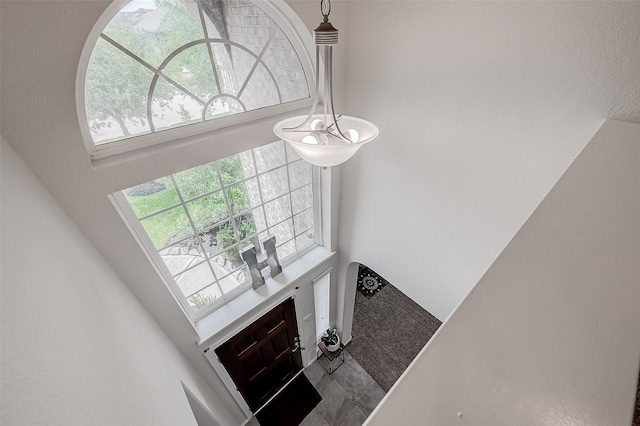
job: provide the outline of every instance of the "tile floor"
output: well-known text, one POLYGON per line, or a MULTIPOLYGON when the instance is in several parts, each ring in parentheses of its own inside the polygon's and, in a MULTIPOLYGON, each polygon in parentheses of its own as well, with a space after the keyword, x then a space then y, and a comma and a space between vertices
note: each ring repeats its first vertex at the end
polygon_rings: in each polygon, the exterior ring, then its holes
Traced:
MULTIPOLYGON (((357 363, 345 349, 345 362, 329 375, 317 361, 305 369, 305 374, 321 395, 322 400, 316 407, 304 420, 300 426, 361 426, 367 418, 385 395, 384 391, 358 363, 357 363)), ((258 426, 255 416, 246 426, 258 426)))

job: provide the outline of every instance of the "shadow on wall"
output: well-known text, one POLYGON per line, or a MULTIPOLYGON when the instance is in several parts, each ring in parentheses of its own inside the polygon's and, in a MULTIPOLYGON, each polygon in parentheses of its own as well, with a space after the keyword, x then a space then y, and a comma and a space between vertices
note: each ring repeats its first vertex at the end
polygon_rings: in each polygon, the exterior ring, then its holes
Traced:
POLYGON ((186 396, 195 418, 198 426, 221 426, 213 417, 211 413, 200 401, 182 381, 181 383, 183 388, 186 396))

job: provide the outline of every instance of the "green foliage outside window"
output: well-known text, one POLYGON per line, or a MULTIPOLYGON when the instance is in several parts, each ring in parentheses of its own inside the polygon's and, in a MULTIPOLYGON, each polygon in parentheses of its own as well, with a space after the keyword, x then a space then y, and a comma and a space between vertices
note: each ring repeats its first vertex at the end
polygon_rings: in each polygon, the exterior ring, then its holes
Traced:
MULTIPOLYGON (((146 126, 149 89, 154 73, 104 38, 100 38, 95 45, 88 66, 85 83, 85 103, 88 122, 93 130, 97 131, 104 127, 111 127, 111 119, 117 123, 125 137, 131 136, 131 132, 127 123, 146 126)), ((146 31, 128 21, 127 12, 120 12, 106 27, 103 34, 153 67, 158 67, 174 51, 190 42, 203 39, 204 34, 198 18, 179 0, 155 0, 157 19, 163 19, 156 31, 146 31)), ((218 93, 208 50, 205 44, 198 44, 182 51, 160 70, 165 76, 184 87, 205 102, 218 93)), ((172 108, 171 103, 179 88, 162 76, 153 92, 153 103, 162 111, 172 108)), ((182 105, 177 112, 185 122, 192 120, 200 121, 203 117, 195 117, 182 105)))
MULTIPOLYGON (((182 198, 197 231, 207 235, 213 235, 220 251, 256 233, 254 221, 248 217, 237 221, 238 237, 234 235, 233 226, 221 224, 231 216, 221 186, 217 171, 226 185, 244 180, 243 166, 239 154, 215 162, 183 171, 173 175, 177 188, 170 177, 161 178, 126 190, 125 195, 138 218, 154 215, 142 220, 143 226, 156 248, 160 249, 193 235, 193 230, 180 203, 179 193, 182 198), (166 209, 165 213, 153 214, 166 209)), ((234 214, 240 213, 250 208, 249 195, 245 183, 239 183, 226 188, 226 195, 234 214)), ((234 261, 240 260, 236 252, 227 254, 228 259, 234 261)), ((190 246, 195 242, 191 238, 182 244, 190 246)))

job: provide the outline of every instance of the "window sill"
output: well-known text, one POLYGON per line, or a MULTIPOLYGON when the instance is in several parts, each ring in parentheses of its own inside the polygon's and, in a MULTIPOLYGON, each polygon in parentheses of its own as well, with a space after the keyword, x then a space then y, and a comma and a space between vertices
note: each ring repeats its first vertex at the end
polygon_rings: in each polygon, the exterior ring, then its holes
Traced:
POLYGON ((264 306, 275 297, 283 294, 294 286, 299 279, 332 257, 334 253, 323 247, 318 247, 283 268, 282 273, 273 278, 265 278, 265 284, 256 290, 249 290, 238 296, 210 314, 196 322, 196 331, 199 337, 198 345, 210 345, 223 339, 234 326, 239 326, 246 316, 264 306))

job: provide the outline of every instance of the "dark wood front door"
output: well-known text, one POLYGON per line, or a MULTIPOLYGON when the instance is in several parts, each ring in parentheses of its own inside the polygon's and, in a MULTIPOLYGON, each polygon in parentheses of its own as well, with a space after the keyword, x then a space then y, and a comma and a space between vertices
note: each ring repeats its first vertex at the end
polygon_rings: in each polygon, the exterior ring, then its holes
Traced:
POLYGON ((221 362, 225 367, 250 408, 254 412, 302 369, 302 361, 298 341, 298 334, 295 311, 294 301, 290 298, 266 314, 219 347, 215 351, 221 362))

